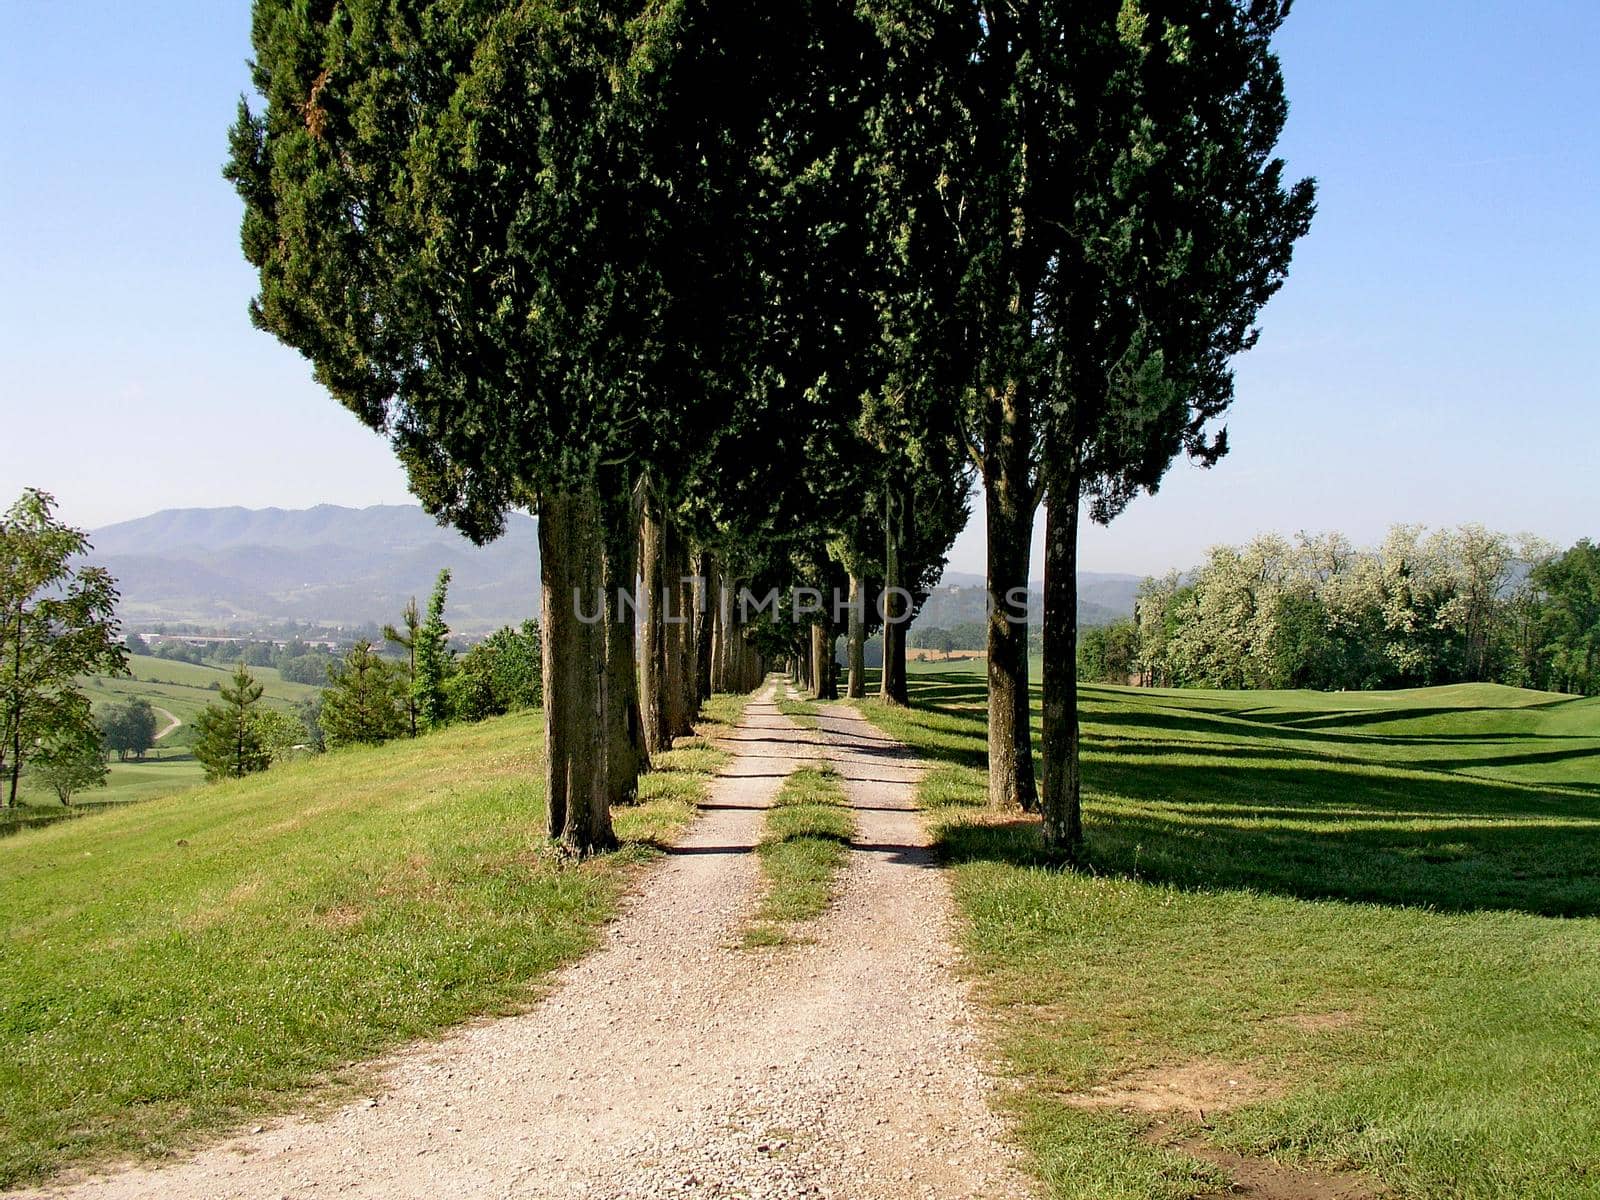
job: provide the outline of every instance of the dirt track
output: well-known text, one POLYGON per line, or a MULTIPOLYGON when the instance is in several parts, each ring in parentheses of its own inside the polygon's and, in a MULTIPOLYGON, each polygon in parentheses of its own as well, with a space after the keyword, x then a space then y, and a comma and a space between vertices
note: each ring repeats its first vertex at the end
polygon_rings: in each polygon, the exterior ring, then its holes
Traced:
POLYGON ((169 710, 159 706, 152 706, 154 711, 166 718, 168 724, 153 736, 153 741, 160 741, 172 733, 182 725, 182 720, 169 710))
POLYGON ((952 975, 948 886, 931 859, 921 819, 910 807, 918 765, 849 708, 825 708, 818 731, 803 730, 776 710, 769 690, 750 705, 728 744, 736 756, 713 788, 705 810, 663 865, 653 871, 598 950, 562 974, 551 994, 524 1015, 476 1024, 438 1042, 412 1047, 388 1060, 370 1097, 324 1116, 291 1119, 160 1167, 140 1167, 66 1183, 67 1195, 206 1200, 219 1197, 831 1197, 854 1200, 1028 1196, 988 1107, 963 988, 952 975), (778 949, 741 949, 738 936, 758 891, 757 844, 764 813, 789 770, 824 756, 834 763, 857 810, 858 834, 838 902, 804 934, 812 940, 778 949))

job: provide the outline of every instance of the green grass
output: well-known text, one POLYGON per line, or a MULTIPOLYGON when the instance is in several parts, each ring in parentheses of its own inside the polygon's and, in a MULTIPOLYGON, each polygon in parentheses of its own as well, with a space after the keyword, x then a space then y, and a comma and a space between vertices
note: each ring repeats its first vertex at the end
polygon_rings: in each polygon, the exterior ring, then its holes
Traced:
MULTIPOLYGON (((577 866, 558 860, 542 838, 541 717, 528 712, 375 748, 336 752, 252 776, 0 839, 0 1039, 0 1187, 40 1177, 65 1165, 121 1153, 161 1154, 201 1133, 305 1101, 308 1087, 349 1081, 348 1065, 476 1014, 514 1011, 530 1002, 539 980, 592 945, 636 864, 687 821, 719 756, 701 736, 662 756, 639 805, 615 813, 623 850, 577 866)), ((738 701, 718 697, 711 715, 736 720, 738 701)))
MULTIPOLYGON (((204 782, 204 770, 191 754, 194 720, 207 705, 219 699, 212 685, 225 680, 232 670, 168 660, 146 655, 130 655, 131 677, 86 676, 79 679, 79 687, 97 709, 142 698, 178 718, 181 724, 156 744, 143 761, 113 762, 106 786, 87 791, 74 798, 74 807, 83 812, 98 812, 115 803, 147 799, 204 782)), ((58 821, 67 816, 54 793, 24 776, 19 791, 20 808, 0 813, 0 833, 21 826, 58 821)), ((298 702, 316 696, 320 688, 283 680, 275 667, 250 667, 251 674, 264 686, 264 702, 271 707, 291 713, 298 702)), ((158 712, 160 730, 169 722, 158 712)))
MULTIPOLYGON (((97 707, 142 697, 176 715, 185 724, 159 743, 187 746, 192 742, 192 721, 205 706, 219 699, 215 685, 226 681, 233 667, 202 666, 145 655, 130 655, 131 677, 90 676, 80 679, 80 686, 97 707)), ((283 680, 277 669, 269 667, 249 667, 252 676, 263 685, 265 701, 269 706, 290 712, 297 703, 316 697, 320 687, 283 680)))
POLYGON ((157 750, 141 761, 119 762, 114 760, 110 763, 107 787, 73 797, 73 807, 78 808, 96 804, 150 799, 203 784, 205 780, 204 770, 191 754, 157 750))
POLYGON ((820 916, 837 892, 837 876, 847 860, 855 823, 837 773, 824 764, 798 768, 787 777, 766 817, 763 838, 757 847, 766 890, 744 938, 746 947, 781 945, 793 940, 792 925, 820 916))
POLYGON ((23 828, 38 828, 72 818, 103 813, 129 802, 167 795, 204 783, 204 770, 188 751, 156 749, 142 761, 110 762, 106 787, 76 793, 69 806, 63 806, 53 791, 33 783, 25 772, 19 790, 19 804, 14 808, 0 809, 0 835, 9 834, 23 828))
POLYGON ((819 728, 819 707, 816 701, 790 692, 786 683, 780 679, 776 700, 779 711, 790 718, 802 728, 813 729, 819 728))
POLYGON ((1134 1071, 1200 1063, 1248 1071, 1263 1087, 1253 1102, 1209 1114, 1204 1136, 1219 1147, 1297 1165, 1364 1171, 1401 1197, 1600 1197, 1600 754, 1600 702, 1485 685, 1367 694, 1171 691, 1084 687, 1087 870, 1072 874, 1043 867, 1035 823, 984 812, 983 677, 957 670, 913 674, 910 712, 864 705, 874 720, 937 763, 922 786, 965 920, 965 956, 991 1017, 997 1053, 1019 1086, 1011 1102, 1038 1170, 1056 1197, 1189 1197, 1204 1168, 1149 1139, 1149 1120, 1068 1104, 1067 1097, 1134 1071))

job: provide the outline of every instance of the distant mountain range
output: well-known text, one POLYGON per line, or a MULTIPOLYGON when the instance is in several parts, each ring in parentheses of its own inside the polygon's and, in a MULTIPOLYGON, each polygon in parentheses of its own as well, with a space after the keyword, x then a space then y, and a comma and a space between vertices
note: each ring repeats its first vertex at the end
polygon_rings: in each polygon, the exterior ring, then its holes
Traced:
POLYGON ((536 524, 524 514, 511 514, 504 536, 480 548, 415 506, 383 505, 359 509, 320 504, 304 510, 226 508, 174 509, 92 531, 92 560, 104 564, 118 581, 123 621, 134 626, 164 621, 247 627, 280 620, 332 625, 358 625, 395 620, 411 595, 424 605, 440 568, 452 569, 448 614, 452 629, 462 633, 484 632, 537 614, 539 598, 536 524))
MULTIPOLYGON (((322 504, 310 509, 193 508, 168 510, 92 531, 92 560, 105 565, 119 582, 122 620, 133 628, 166 621, 248 629, 283 621, 352 626, 394 620, 411 595, 424 602, 441 567, 452 569, 448 620, 462 634, 481 633, 538 614, 539 596, 536 523, 525 514, 511 514, 504 536, 480 548, 414 506, 382 505, 359 509, 322 504)), ((918 623, 946 627, 984 617, 983 577, 948 571, 940 587, 927 601, 918 623)), ((1087 573, 1079 575, 1084 624, 1099 623, 1131 614, 1139 576, 1087 573)))

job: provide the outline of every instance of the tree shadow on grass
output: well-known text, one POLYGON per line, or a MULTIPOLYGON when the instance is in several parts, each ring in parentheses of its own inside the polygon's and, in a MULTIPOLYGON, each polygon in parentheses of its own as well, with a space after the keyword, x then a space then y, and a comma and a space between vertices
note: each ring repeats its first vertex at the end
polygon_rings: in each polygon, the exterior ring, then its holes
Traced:
MULTIPOLYGON (((1347 747, 1357 751, 1385 746, 1458 745, 1477 740, 1498 740, 1502 735, 1441 736, 1405 734, 1393 735, 1378 733, 1342 733, 1330 728, 1282 725, 1166 705, 1146 707, 1109 707, 1101 700, 1080 709, 1086 724, 1165 732, 1173 734, 1230 738, 1240 742, 1255 741, 1281 747, 1285 745, 1347 747)), ((1173 739, 1175 747, 1186 744, 1182 737, 1173 739)))
POLYGON ((1452 776, 1430 778, 1420 772, 1355 772, 1302 763, 1278 767, 1255 760, 1242 765, 1219 759, 1205 764, 1086 766, 1086 817, 1090 862, 1100 870, 1193 887, 1241 886, 1301 897, 1426 906, 1455 911, 1498 909, 1558 916, 1600 915, 1600 818, 1592 798, 1452 776))
MULTIPOLYGON (((1381 742, 1362 737, 1338 738, 1338 755, 1320 755, 1303 740, 1274 749, 1263 741, 1229 742, 1180 736, 1221 726, 1235 739, 1240 726, 1201 714, 1106 707, 1103 699, 1089 695, 1084 768, 1088 870, 1189 888, 1247 888, 1300 898, 1430 907, 1445 911, 1506 910, 1553 916, 1600 916, 1600 810, 1593 785, 1496 780, 1461 774, 1460 768, 1554 764, 1596 756, 1592 747, 1490 757, 1416 761, 1383 759, 1381 742), (1363 759, 1348 743, 1373 745, 1375 758, 1363 759), (1118 738, 1097 737, 1096 726, 1117 728, 1118 738)), ((1033 820, 952 824, 940 836, 945 861, 999 861, 1029 867, 1049 864, 1033 820)), ((942 728, 938 743, 919 747, 927 759, 971 765, 983 745, 983 723, 970 720, 958 736, 942 728)), ((912 694, 916 705, 953 716, 941 703, 926 704, 920 689, 912 694)))
MULTIPOLYGON (((1484 769, 1497 767, 1564 764, 1589 759, 1600 759, 1600 745, 1591 744, 1571 748, 1501 754, 1470 758, 1420 759, 1408 760, 1408 765, 1417 768, 1429 768, 1445 770, 1470 769, 1484 769)), ((1595 774, 1600 776, 1600 763, 1596 763, 1595 774)), ((1568 785, 1564 782, 1553 786, 1564 787, 1568 785)))
POLYGON ((1411 707, 1343 709, 1315 712, 1290 709, 1265 708, 1237 711, 1237 719, 1279 728, 1312 731, 1325 727, 1345 728, 1479 713, 1521 711, 1487 706, 1419 706, 1411 707))

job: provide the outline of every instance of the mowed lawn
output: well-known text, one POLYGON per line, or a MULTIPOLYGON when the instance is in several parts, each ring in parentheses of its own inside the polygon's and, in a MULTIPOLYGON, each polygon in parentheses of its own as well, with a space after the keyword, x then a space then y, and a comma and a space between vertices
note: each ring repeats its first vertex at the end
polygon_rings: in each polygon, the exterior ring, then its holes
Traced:
MULTIPOLYGON (((703 741, 680 744, 641 785, 642 803, 616 814, 624 850, 577 867, 555 859, 544 842, 540 716, 530 712, 371 749, 349 750, 0 839, 0 1113, 0 1186, 40 1176, 69 1163, 123 1152, 159 1154, 195 1135, 283 1107, 355 1062, 473 1015, 513 1010, 529 1001, 538 980, 591 945, 635 865, 688 818, 720 756, 703 741)), ((739 701, 718 696, 707 710, 734 721, 739 701)))
POLYGON ((1054 1197, 1186 1197, 1219 1183, 1217 1152, 1235 1152, 1250 1161, 1354 1173, 1400 1197, 1600 1197, 1600 702, 1481 684, 1382 694, 1166 691, 1090 686, 1082 690, 1089 870, 1072 874, 1040 865, 1035 823, 990 815, 983 808, 984 698, 981 666, 914 672, 910 713, 866 705, 875 721, 938 764, 923 783, 923 801, 936 810, 965 926, 965 957, 986 1007, 1024 1142, 1054 1197))

